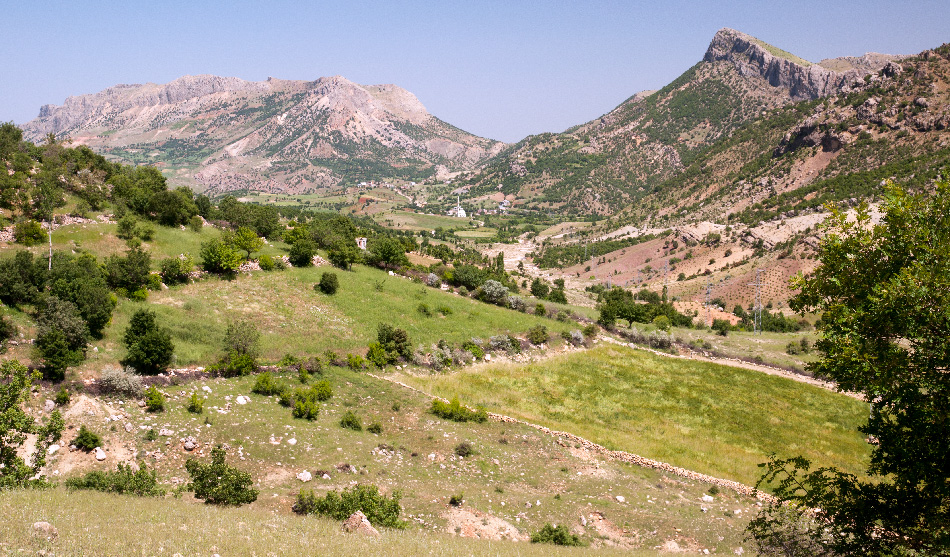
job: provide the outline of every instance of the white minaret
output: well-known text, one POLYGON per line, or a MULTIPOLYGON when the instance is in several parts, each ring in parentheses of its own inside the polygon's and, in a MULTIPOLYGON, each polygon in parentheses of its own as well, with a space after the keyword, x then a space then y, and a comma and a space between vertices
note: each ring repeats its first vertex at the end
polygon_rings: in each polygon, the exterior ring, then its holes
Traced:
POLYGON ((456 215, 460 218, 465 218, 466 214, 463 208, 461 207, 460 202, 460 195, 457 195, 457 200, 456 215))

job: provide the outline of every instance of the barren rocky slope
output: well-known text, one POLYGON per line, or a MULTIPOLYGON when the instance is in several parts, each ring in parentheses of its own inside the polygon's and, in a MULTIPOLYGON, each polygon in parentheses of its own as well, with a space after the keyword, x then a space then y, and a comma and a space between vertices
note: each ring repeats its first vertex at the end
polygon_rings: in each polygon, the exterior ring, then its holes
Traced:
POLYGON ((44 105, 38 118, 23 126, 27 139, 39 140, 49 133, 68 137, 121 161, 139 163, 158 163, 173 181, 216 192, 254 188, 267 191, 304 192, 348 182, 395 177, 418 179, 472 167, 500 150, 505 144, 471 135, 432 116, 412 93, 393 85, 362 86, 339 76, 321 78, 313 82, 270 79, 260 82, 206 75, 182 77, 168 84, 118 85, 94 94, 67 98, 62 106, 44 105))

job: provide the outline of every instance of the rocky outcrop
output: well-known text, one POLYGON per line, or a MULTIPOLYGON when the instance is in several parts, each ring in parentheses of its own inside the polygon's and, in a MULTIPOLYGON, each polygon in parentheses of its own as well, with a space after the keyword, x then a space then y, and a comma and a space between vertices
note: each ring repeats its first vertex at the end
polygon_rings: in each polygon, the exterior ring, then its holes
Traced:
MULTIPOLYGON (((731 62, 742 76, 760 76, 768 81, 770 85, 786 89, 793 100, 813 99, 848 91, 860 85, 863 76, 878 70, 895 57, 871 54, 858 58, 841 59, 840 67, 850 67, 850 69, 840 72, 829 69, 823 65, 813 64, 777 49, 753 37, 731 29, 722 29, 716 33, 703 59, 708 62, 724 60, 731 62)), ((830 65, 827 60, 823 64, 830 65)))

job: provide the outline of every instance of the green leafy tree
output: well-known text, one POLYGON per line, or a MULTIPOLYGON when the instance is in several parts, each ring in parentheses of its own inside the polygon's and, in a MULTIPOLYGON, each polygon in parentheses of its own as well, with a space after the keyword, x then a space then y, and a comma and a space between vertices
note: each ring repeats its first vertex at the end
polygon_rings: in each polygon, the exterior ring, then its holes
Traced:
POLYGON ((83 361, 89 334, 88 327, 74 304, 60 299, 54 296, 47 296, 43 308, 37 317, 37 326, 38 330, 35 346, 36 351, 42 361, 45 375, 49 380, 63 380, 67 367, 77 365, 83 361))
POLYGON ((257 234, 254 230, 246 227, 241 227, 229 238, 229 242, 235 249, 246 252, 245 260, 249 260, 254 252, 260 251, 264 246, 264 242, 257 234))
POLYGON ((200 255, 203 269, 208 272, 217 274, 232 275, 236 273, 241 264, 241 256, 230 245, 217 238, 213 238, 201 244, 200 255))
POLYGON ((139 247, 131 247, 125 256, 113 255, 108 258, 105 264, 106 280, 109 286, 115 289, 123 289, 129 293, 146 288, 149 278, 151 263, 151 255, 139 247))
POLYGON ((64 422, 58 410, 53 412, 45 423, 38 422, 24 410, 30 396, 32 382, 39 378, 16 360, 0 363, 0 488, 11 488, 45 484, 45 479, 38 476, 46 463, 47 450, 50 445, 59 441, 64 427, 64 422), (35 435, 36 439, 29 465, 20 451, 27 439, 28 435, 35 435))
POLYGON ((320 281, 317 286, 321 292, 328 295, 332 295, 336 293, 339 287, 339 281, 336 273, 330 272, 323 272, 320 281))
POLYGON ((820 312, 820 360, 808 366, 812 372, 835 381, 839 389, 862 394, 871 404, 869 421, 858 429, 875 441, 865 480, 830 467, 810 471, 810 463, 801 457, 782 460, 773 457, 761 482, 773 483, 778 501, 750 523, 750 530, 759 545, 781 540, 790 523, 808 526, 809 542, 823 541, 828 548, 841 555, 944 555, 950 552, 950 418, 950 240, 950 182, 938 182, 933 192, 913 195, 892 186, 887 187, 881 222, 873 226, 867 206, 859 208, 856 220, 835 209, 828 221, 829 234, 819 248, 820 265, 811 275, 797 278, 795 285, 802 290, 789 304, 798 312, 820 312), (791 520, 783 511, 794 510, 791 520))
POLYGON ((316 252, 316 246, 312 240, 307 237, 302 237, 292 243, 288 256, 291 264, 296 267, 308 267, 312 265, 312 260, 316 252))
POLYGON ((539 278, 535 278, 531 283, 530 290, 532 295, 539 299, 547 299, 550 289, 549 285, 539 278))
POLYGON ((343 270, 349 270, 353 263, 359 263, 362 259, 361 251, 358 247, 347 242, 339 242, 328 250, 328 258, 331 264, 343 270))
POLYGON ((188 489, 194 492, 196 498, 203 499, 209 504, 237 506, 254 502, 257 498, 259 492, 252 487, 253 481, 248 473, 233 467, 225 463, 226 453, 220 445, 211 450, 211 463, 203 463, 196 459, 190 459, 186 462, 185 466, 191 478, 188 489))
POLYGON ((139 309, 132 317, 123 337, 123 341, 128 351, 126 357, 122 360, 122 364, 134 368, 139 374, 153 375, 164 371, 172 362, 174 351, 174 346, 169 332, 157 324, 155 312, 145 309, 139 309))
POLYGON ((386 269, 395 269, 410 264, 406 255, 406 249, 398 239, 386 237, 382 237, 372 241, 368 247, 368 259, 371 264, 386 269))

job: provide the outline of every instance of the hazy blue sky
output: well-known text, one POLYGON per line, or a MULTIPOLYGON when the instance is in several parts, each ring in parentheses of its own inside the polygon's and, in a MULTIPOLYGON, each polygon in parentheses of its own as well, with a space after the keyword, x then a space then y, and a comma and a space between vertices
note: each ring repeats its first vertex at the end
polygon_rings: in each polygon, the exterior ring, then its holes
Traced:
POLYGON ((564 129, 603 114, 639 90, 660 88, 700 60, 714 33, 723 26, 738 29, 812 61, 867 52, 914 53, 950 41, 950 2, 943 0, 788 1, 576 1, 359 1, 293 2, 282 0, 223 2, 184 1, 7 2, 3 9, 4 39, 0 48, 0 121, 25 122, 35 117, 42 104, 61 104, 67 96, 96 92, 117 83, 164 83, 186 74, 212 74, 258 80, 272 77, 308 80, 338 74, 363 84, 394 83, 414 93, 434 115, 469 132, 513 142, 529 134, 564 129))

